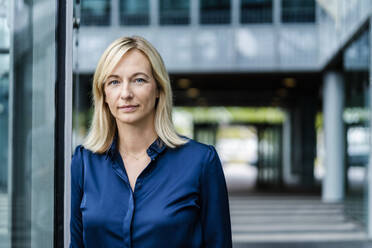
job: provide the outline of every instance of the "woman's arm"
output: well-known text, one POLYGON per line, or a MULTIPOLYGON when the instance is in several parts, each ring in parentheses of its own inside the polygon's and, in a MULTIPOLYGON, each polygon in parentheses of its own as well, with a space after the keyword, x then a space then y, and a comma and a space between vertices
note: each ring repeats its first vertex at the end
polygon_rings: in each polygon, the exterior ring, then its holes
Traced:
POLYGON ((201 180, 201 217, 203 232, 203 247, 224 248, 228 248, 232 247, 231 227, 230 218, 228 197, 225 179, 224 176, 220 160, 214 146, 209 146, 208 154, 206 156, 207 158, 204 165, 201 180))
POLYGON ((82 155, 82 149, 79 145, 75 150, 71 163, 71 212, 70 227, 70 231, 71 235, 70 236, 71 240, 70 244, 70 248, 84 248, 83 239, 83 233, 82 216, 80 206, 83 194, 83 175, 84 171, 82 155))

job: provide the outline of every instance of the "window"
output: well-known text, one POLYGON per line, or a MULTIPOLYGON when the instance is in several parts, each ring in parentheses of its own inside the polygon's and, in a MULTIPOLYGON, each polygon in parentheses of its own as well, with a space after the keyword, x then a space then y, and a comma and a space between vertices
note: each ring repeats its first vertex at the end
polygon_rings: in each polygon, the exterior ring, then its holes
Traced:
POLYGON ((226 24, 230 23, 231 15, 231 4, 230 0, 201 0, 200 3, 200 23, 203 24, 226 24))
POLYGON ((121 0, 120 3, 120 23, 123 25, 148 25, 149 23, 149 0, 121 0))
POLYGON ((163 25, 176 25, 189 24, 190 20, 189 14, 190 6, 190 1, 188 0, 181 1, 163 0, 159 0, 160 2, 160 24, 163 25))
POLYGON ((61 59, 59 47, 66 45, 58 43, 65 34, 57 31, 65 25, 59 23, 63 10, 57 8, 59 1, 45 1, 41 4, 33 1, 28 1, 21 4, 6 6, 7 11, 14 14, 14 18, 4 18, 0 15, 0 111, 0 157, 1 161, 0 166, 1 181, 0 200, 1 206, 0 213, 1 217, 0 226, 0 247, 8 248, 13 247, 29 247, 48 248, 53 247, 55 226, 59 221, 54 214, 56 206, 55 201, 58 196, 54 193, 56 188, 55 174, 56 124, 57 113, 56 108, 56 95, 60 92, 57 87, 65 83, 56 76, 62 66, 57 63, 61 59), (3 134, 5 128, 9 130, 7 135, 3 134), (4 163, 4 156, 7 156, 8 163, 4 163), (9 156, 5 155, 4 151, 9 151, 9 156), (5 27, 9 26, 13 28, 9 30, 5 27), (10 120, 6 124, 4 120, 10 120))
POLYGON ((240 22, 243 23, 271 23, 273 18, 272 17, 273 4, 272 0, 241 0, 241 11, 240 22))
POLYGON ((110 1, 102 0, 85 0, 81 1, 81 24, 84 25, 91 25, 102 26, 109 25, 110 23, 110 1))
POLYGON ((282 0, 282 15, 281 15, 283 24, 284 23, 311 23, 315 22, 315 0, 282 0))

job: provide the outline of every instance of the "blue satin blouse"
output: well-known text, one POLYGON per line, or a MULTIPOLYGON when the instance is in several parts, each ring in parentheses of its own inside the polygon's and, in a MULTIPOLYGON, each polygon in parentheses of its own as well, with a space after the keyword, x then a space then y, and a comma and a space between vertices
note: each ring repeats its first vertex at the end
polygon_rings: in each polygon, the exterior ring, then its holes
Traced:
POLYGON ((155 248, 199 248, 203 247, 212 248, 232 248, 231 229, 228 198, 225 180, 220 160, 213 146, 205 145, 192 140, 177 148, 168 148, 158 139, 146 150, 151 161, 138 177, 133 191, 130 185, 121 156, 117 149, 115 139, 107 152, 103 154, 93 153, 81 146, 77 147, 73 156, 71 164, 71 220, 70 224, 71 236, 70 248, 144 248, 148 247, 155 248))

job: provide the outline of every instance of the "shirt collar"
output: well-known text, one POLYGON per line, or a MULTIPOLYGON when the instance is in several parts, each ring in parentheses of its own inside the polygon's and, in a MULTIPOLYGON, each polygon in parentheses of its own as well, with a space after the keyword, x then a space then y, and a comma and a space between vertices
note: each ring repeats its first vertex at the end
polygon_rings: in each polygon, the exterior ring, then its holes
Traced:
POLYGON ((156 158, 166 147, 166 146, 162 140, 158 137, 150 146, 147 150, 147 154, 149 155, 152 160, 156 158))
MULTIPOLYGON (((166 146, 159 136, 149 147, 147 150, 147 153, 152 160, 156 158, 166 147, 166 146)), ((112 142, 109 148, 106 152, 106 160, 108 157, 113 158, 114 158, 115 152, 117 152, 117 146, 118 134, 116 133, 112 142)))

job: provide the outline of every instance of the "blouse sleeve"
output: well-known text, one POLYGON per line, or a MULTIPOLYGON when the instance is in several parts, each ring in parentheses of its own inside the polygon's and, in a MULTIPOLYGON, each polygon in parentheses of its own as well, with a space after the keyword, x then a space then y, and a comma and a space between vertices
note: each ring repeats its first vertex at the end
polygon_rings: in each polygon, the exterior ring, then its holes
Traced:
POLYGON ((220 160, 214 146, 209 146, 201 178, 201 217, 203 232, 203 247, 210 248, 208 247, 219 248, 231 248, 232 246, 231 227, 230 218, 228 197, 225 179, 220 160))
POLYGON ((80 206, 83 194, 83 167, 82 150, 80 145, 75 150, 71 163, 71 212, 70 227, 70 231, 71 235, 70 236, 71 240, 70 244, 70 248, 84 248, 83 239, 83 233, 82 216, 80 206))

